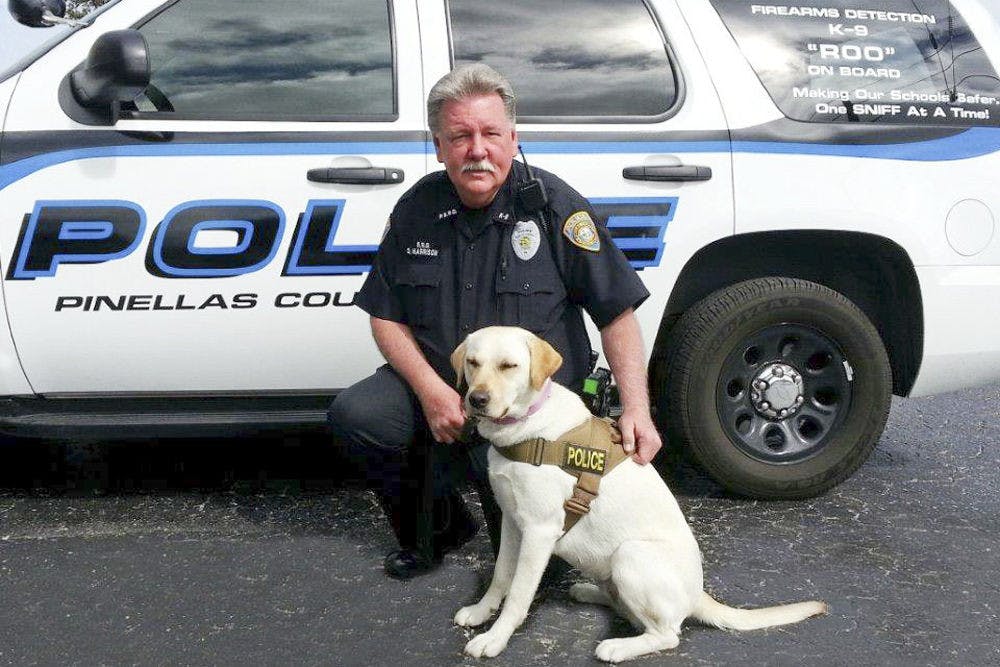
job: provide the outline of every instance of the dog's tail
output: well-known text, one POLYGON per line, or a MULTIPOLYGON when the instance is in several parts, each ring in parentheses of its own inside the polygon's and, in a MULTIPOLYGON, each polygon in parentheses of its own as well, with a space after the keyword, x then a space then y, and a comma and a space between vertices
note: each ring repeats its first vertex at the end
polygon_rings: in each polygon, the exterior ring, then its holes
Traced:
POLYGON ((795 623, 810 617, 827 613, 829 605, 820 601, 811 601, 753 609, 742 609, 730 607, 715 600, 707 593, 703 592, 698 605, 692 615, 703 623, 720 628, 743 631, 795 623))

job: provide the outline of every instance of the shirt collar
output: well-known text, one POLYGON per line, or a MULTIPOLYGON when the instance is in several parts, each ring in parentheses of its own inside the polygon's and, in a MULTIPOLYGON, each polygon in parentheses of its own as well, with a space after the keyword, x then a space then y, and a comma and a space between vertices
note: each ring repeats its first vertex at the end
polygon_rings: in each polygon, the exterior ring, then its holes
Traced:
POLYGON ((470 209, 461 204, 456 189, 449 179, 448 182, 450 192, 458 203, 459 216, 458 217, 459 229, 471 238, 477 236, 485 230, 487 226, 494 222, 503 223, 513 222, 513 212, 511 204, 513 199, 513 182, 517 177, 515 173, 518 164, 515 160, 505 181, 498 190, 492 202, 484 209, 470 209), (480 214, 482 210, 486 210, 486 215, 480 214))

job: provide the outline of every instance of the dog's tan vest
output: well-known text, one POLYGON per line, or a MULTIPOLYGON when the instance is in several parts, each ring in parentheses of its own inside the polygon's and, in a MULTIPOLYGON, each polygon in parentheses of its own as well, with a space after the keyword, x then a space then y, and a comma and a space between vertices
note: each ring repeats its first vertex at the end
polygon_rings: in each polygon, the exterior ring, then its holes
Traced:
POLYGON ((614 425, 609 420, 593 417, 581 425, 563 434, 555 440, 536 438, 523 441, 507 447, 494 447, 498 452, 509 460, 537 465, 555 465, 578 478, 571 498, 564 503, 565 514, 564 531, 570 530, 582 516, 588 513, 590 503, 597 497, 601 478, 629 456, 621 444, 621 437, 614 425))

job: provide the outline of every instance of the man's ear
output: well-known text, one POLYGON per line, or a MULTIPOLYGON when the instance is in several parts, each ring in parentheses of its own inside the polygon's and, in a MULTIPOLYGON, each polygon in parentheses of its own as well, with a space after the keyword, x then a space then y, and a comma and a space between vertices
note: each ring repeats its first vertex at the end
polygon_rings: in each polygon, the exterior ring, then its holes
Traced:
POLYGON ((433 135, 433 142, 435 149, 437 161, 440 163, 444 163, 440 141, 437 135, 433 135))
POLYGON ((540 390, 546 379, 551 377, 559 368, 562 363, 562 357, 548 342, 532 334, 528 342, 530 353, 530 383, 533 390, 540 390))
POLYGON ((464 340, 453 352, 450 359, 451 364, 456 374, 456 388, 460 390, 465 382, 464 371, 464 366, 466 354, 466 343, 464 340))

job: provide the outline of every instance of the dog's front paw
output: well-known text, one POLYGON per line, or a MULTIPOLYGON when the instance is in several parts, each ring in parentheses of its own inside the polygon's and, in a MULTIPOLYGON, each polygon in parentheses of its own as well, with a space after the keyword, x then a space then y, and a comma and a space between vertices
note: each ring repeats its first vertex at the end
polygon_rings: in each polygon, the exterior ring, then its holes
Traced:
POLYGON ((454 617, 454 621, 457 625, 465 627, 472 627, 480 625, 486 622, 492 615, 495 610, 484 604, 479 603, 474 605, 464 607, 459 610, 454 617))
POLYGON ((507 645, 510 636, 495 632, 491 630, 482 634, 478 635, 468 642, 465 648, 465 653, 476 658, 485 657, 494 657, 504 650, 507 645))

